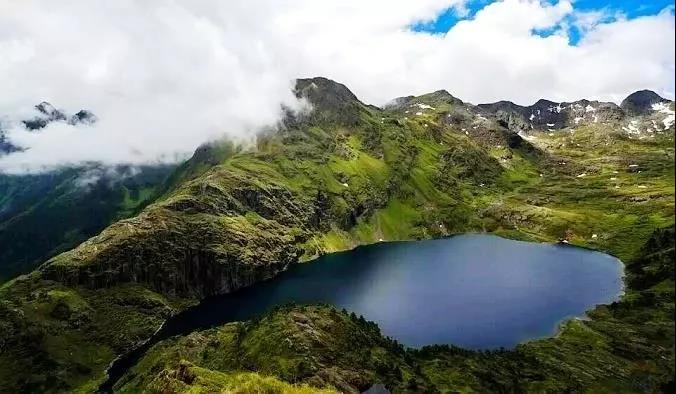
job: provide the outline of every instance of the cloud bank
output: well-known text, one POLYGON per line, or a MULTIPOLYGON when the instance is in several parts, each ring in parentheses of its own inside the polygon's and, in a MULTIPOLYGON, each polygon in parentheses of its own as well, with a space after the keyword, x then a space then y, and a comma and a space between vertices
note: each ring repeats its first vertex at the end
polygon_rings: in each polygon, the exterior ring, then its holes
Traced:
POLYGON ((542 97, 560 101, 584 98, 619 101, 631 91, 648 88, 668 97, 674 97, 674 8, 655 15, 631 19, 606 15, 603 10, 578 12, 570 1, 506 0, 488 4, 470 18, 459 22, 443 35, 411 31, 412 24, 433 21, 436 16, 452 7, 466 15, 467 0, 349 0, 145 1, 119 0, 114 2, 26 0, 0 3, 0 112, 8 139, 27 150, 0 157, 0 172, 36 171, 91 161, 107 164, 137 164, 180 160, 190 153, 201 143, 224 136, 247 138, 257 129, 278 120, 280 105, 299 106, 290 90, 296 77, 325 76, 346 84, 364 101, 378 105, 398 96, 444 89, 465 100, 476 103, 506 99, 527 105, 542 97), (90 126, 76 126, 57 121, 39 132, 28 133, 17 121, 32 116, 32 106, 45 100, 72 114, 83 108, 94 112, 100 121, 90 126), (566 26, 573 23, 586 33, 576 45, 570 44, 566 26))

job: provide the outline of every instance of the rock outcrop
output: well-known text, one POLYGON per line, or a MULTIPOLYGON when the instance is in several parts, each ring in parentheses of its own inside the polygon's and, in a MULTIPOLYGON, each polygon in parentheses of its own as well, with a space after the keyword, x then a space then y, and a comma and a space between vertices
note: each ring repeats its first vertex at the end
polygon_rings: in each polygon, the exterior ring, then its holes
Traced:
POLYGON ((566 128, 595 123, 611 123, 621 121, 625 116, 620 107, 613 103, 583 100, 559 103, 542 99, 530 106, 522 106, 509 102, 504 101, 490 104, 479 104, 478 107, 485 111, 490 116, 495 116, 498 120, 503 120, 510 129, 518 131, 528 131, 533 130, 542 131, 566 128))
POLYGON ((637 116, 650 114, 653 110, 654 105, 662 103, 667 103, 670 101, 663 98, 656 93, 650 90, 641 90, 633 93, 623 100, 620 106, 629 116, 637 116))

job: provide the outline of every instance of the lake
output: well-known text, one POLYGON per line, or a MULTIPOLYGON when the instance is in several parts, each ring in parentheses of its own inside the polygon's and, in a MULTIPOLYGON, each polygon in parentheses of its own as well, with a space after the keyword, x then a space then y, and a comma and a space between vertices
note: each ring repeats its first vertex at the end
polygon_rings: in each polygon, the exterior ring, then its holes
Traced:
MULTIPOLYGON (((227 295, 213 297, 170 319, 145 348, 160 339, 234 321, 246 320, 259 315, 277 305, 288 303, 328 303, 346 309, 377 323, 384 334, 410 347, 419 347, 432 344, 450 344, 471 349, 511 348, 527 340, 554 335, 562 320, 580 316, 595 305, 610 303, 618 299, 623 289, 623 266, 618 259, 602 253, 565 245, 543 244, 509 240, 491 235, 467 234, 436 240, 382 243, 361 247, 350 251, 326 255, 310 263, 296 265, 273 279, 227 295)), ((129 354, 126 360, 122 359, 110 369, 111 378, 122 373, 136 356, 129 354)))

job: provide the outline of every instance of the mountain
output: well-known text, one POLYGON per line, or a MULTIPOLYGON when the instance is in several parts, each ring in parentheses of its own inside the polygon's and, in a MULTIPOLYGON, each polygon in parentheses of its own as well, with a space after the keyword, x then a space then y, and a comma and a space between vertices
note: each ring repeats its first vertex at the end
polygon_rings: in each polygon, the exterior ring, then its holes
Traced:
MULTIPOLYGON (((72 115, 67 115, 64 111, 57 109, 48 102, 44 101, 34 106, 36 114, 29 119, 22 120, 21 122, 27 131, 38 131, 44 128, 49 124, 53 122, 65 122, 72 125, 90 125, 96 122, 97 118, 91 111, 83 109, 72 115)), ((0 117, 0 156, 22 150, 24 148, 12 144, 6 136, 6 131, 7 125, 3 125, 0 117)))
POLYGON ((71 116, 67 115, 61 110, 56 109, 52 104, 44 101, 34 107, 38 111, 38 115, 28 120, 21 121, 28 130, 38 130, 44 128, 51 122, 62 121, 73 125, 80 124, 90 124, 95 123, 97 119, 94 114, 87 110, 81 110, 71 116))
POLYGON ((115 389, 130 391, 249 390, 264 384, 291 391, 339 388, 350 393, 383 382, 391 389, 418 391, 592 391, 611 386, 616 391, 657 391, 673 379, 673 271, 673 245, 666 241, 674 219, 674 127, 635 135, 625 130, 632 120, 644 123, 652 116, 668 117, 669 106, 638 117, 627 116, 622 108, 595 102, 578 102, 595 108, 577 123, 577 105, 541 101, 528 108, 505 102, 482 106, 469 104, 443 91, 398 100, 383 109, 364 104, 343 85, 324 78, 299 79, 294 93, 312 104, 310 112, 290 113, 277 127, 260 132, 255 149, 224 142, 201 147, 189 161, 178 167, 163 187, 161 196, 133 217, 116 222, 73 249, 50 258, 36 270, 0 286, 0 391, 95 391, 104 380, 110 362, 149 338, 169 317, 212 295, 228 293, 275 276, 290 266, 325 254, 375 242, 435 238, 463 232, 488 232, 515 239, 545 242, 562 241, 610 253, 627 262, 626 295, 616 304, 595 308, 588 321, 567 322, 558 336, 518 347, 514 351, 475 352, 442 345, 413 353, 384 339, 372 324, 326 308, 282 309, 255 321, 234 324, 173 339, 154 348, 115 389), (299 348, 281 347, 287 337, 284 332, 298 339, 299 348))
MULTIPOLYGON (((173 165, 131 167, 127 166, 112 166, 106 167, 95 164, 86 164, 79 166, 59 169, 38 174, 13 175, 0 173, 0 283, 17 275, 28 272, 50 257, 67 250, 96 234, 114 221, 130 216, 149 203, 158 193, 165 179, 174 169, 173 165)), ((81 110, 70 116, 45 101, 35 106, 36 116, 22 122, 28 132, 49 132, 42 129, 52 122, 67 122, 74 125, 91 125, 98 119, 89 110, 81 110)), ((0 154, 11 154, 23 149, 13 145, 0 133, 0 154)))
POLYGON ((663 98, 654 92, 649 90, 642 90, 633 93, 623 100, 620 107, 630 116, 639 116, 648 114, 655 109, 654 106, 661 104, 668 104, 670 101, 663 98))

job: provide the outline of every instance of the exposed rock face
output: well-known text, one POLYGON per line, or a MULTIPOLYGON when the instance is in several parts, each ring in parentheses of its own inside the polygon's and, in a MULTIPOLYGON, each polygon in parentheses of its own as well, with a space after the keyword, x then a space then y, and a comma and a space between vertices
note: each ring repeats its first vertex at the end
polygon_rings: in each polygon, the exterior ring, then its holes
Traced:
POLYGON ((507 128, 518 131, 539 130, 558 129, 592 123, 607 123, 621 121, 625 116, 622 109, 613 103, 585 100, 581 100, 569 103, 558 103, 542 99, 532 105, 526 107, 505 101, 489 104, 481 104, 477 106, 489 114, 506 123, 507 128))
POLYGON ((649 114, 653 111, 653 105, 661 103, 667 103, 670 101, 663 98, 651 90, 642 90, 633 93, 623 100, 620 107, 630 116, 637 116, 649 114))
POLYGON ((298 79, 296 83, 295 92, 297 97, 307 99, 312 106, 312 111, 308 114, 301 114, 301 120, 322 124, 330 123, 348 126, 355 126, 359 121, 361 112, 366 110, 365 105, 344 85, 322 77, 305 79, 298 79))
MULTIPOLYGON (((20 121, 28 131, 34 131, 39 130, 47 126, 50 122, 61 121, 66 122, 73 125, 78 124, 92 124, 97 121, 97 117, 91 112, 87 110, 81 110, 72 116, 68 116, 62 111, 57 109, 48 102, 42 102, 34 107, 38 115, 30 119, 20 121)), ((6 137, 2 122, 0 122, 0 154, 8 154, 14 152, 21 151, 22 148, 12 144, 6 137)))
POLYGON ((263 221, 256 225, 233 218, 217 218, 205 216, 197 218, 183 218, 158 208, 132 219, 119 222, 75 249, 56 257, 40 268, 45 278, 56 280, 69 285, 81 285, 91 288, 105 288, 127 282, 143 283, 161 293, 199 298, 229 292, 271 277, 298 260, 300 253, 293 243, 294 237, 290 230, 274 222, 263 221))
POLYGON ((55 108, 52 104, 44 101, 34 107, 39 114, 34 118, 22 121, 24 125, 30 131, 42 129, 52 122, 61 121, 71 124, 80 124, 78 123, 91 124, 96 122, 97 118, 93 113, 87 110, 81 110, 75 114, 70 116, 61 110, 55 108))

